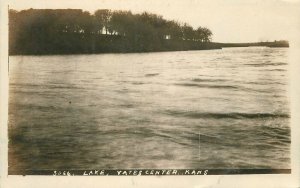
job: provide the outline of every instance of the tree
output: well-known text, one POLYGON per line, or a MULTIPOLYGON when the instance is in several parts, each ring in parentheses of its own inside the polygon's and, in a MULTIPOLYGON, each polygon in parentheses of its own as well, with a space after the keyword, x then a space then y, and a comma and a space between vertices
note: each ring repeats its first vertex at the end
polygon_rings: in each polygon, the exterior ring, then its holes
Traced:
POLYGON ((168 33, 171 37, 171 39, 183 40, 182 39, 183 37, 183 33, 181 27, 179 23, 174 21, 168 21, 167 23, 168 33))
POLYGON ((200 48, 196 42, 210 42, 212 33, 208 28, 200 27, 195 30, 187 23, 181 24, 173 20, 165 20, 162 16, 146 12, 139 14, 133 14, 129 11, 113 11, 106 9, 97 10, 92 16, 89 12, 78 9, 29 9, 20 11, 9 10, 9 45, 10 53, 29 54, 56 53, 75 53, 106 52, 149 51, 176 50, 200 48))
POLYGON ((212 33, 210 29, 209 31, 209 29, 204 27, 203 29, 202 27, 202 31, 204 36, 204 42, 210 42, 212 37, 212 33))
POLYGON ((132 13, 129 11, 114 11, 112 14, 110 22, 110 26, 113 33, 124 36, 128 35, 130 31, 130 26, 131 28, 134 22, 134 19, 132 13))
POLYGON ((212 34, 211 30, 207 29, 209 28, 202 27, 198 27, 196 31, 197 40, 203 42, 210 42, 211 40, 212 34))
POLYGON ((184 25, 182 27, 183 38, 186 40, 194 40, 194 31, 192 27, 186 23, 184 23, 184 25))
POLYGON ((95 14, 95 19, 97 24, 99 24, 99 28, 101 31, 102 34, 102 29, 105 29, 106 34, 108 34, 108 31, 110 27, 110 22, 112 14, 111 10, 105 9, 101 9, 96 11, 95 10, 94 16, 95 14))
POLYGON ((82 12, 78 19, 78 24, 80 31, 84 33, 85 34, 90 34, 95 32, 96 31, 97 31, 96 27, 94 23, 94 21, 91 16, 89 12, 85 11, 86 12, 82 12))

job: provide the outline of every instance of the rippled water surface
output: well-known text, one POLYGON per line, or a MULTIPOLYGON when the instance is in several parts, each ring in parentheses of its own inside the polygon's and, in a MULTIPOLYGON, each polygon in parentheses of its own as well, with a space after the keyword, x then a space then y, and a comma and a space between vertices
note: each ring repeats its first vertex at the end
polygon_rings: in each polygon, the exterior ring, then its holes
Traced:
POLYGON ((51 169, 88 169, 173 168, 290 168, 290 139, 288 89, 288 49, 258 48, 230 48, 221 50, 173 52, 129 54, 69 55, 47 56, 10 56, 9 73, 10 78, 9 121, 9 172, 13 174, 22 170, 51 169))

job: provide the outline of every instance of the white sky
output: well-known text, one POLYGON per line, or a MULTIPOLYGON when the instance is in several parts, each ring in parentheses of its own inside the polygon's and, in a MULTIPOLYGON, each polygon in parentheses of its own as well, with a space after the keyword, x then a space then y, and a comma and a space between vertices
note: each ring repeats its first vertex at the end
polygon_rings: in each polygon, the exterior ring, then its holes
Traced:
POLYGON ((300 0, 31 0, 26 2, 18 0, 9 0, 10 8, 17 10, 32 8, 77 8, 90 11, 92 14, 96 9, 130 10, 134 13, 138 13, 143 11, 147 11, 162 15, 164 18, 177 20, 181 22, 186 22, 190 24, 194 27, 205 26, 212 30, 213 34, 213 41, 220 42, 252 42, 269 40, 269 41, 285 39, 290 41, 297 36, 300 36, 300 0))

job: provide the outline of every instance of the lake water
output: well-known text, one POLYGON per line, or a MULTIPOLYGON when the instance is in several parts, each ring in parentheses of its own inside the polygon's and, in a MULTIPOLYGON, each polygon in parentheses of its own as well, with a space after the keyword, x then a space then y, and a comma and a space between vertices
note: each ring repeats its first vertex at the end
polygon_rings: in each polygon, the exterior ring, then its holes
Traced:
POLYGON ((288 90, 288 49, 278 48, 250 47, 252 48, 229 48, 221 50, 125 54, 73 55, 31 56, 13 56, 9 58, 9 93, 9 174, 15 174, 23 170, 68 169, 121 169, 144 168, 156 169, 171 168, 205 168, 216 169, 251 168, 290 169, 290 116, 288 90))

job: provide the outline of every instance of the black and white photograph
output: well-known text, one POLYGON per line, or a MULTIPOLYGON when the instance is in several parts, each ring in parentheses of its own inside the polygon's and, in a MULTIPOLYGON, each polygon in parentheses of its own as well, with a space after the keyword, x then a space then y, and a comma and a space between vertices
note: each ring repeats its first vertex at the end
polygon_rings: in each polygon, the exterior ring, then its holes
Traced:
POLYGON ((295 71, 292 59, 296 52, 299 23, 300 2, 296 0, 246 0, 240 1, 228 0, 189 0, 185 1, 175 0, 158 1, 134 0, 57 2, 35 1, 28 3, 9 2, 3 10, 7 11, 7 58, 5 63, 7 67, 7 167, 6 171, 8 176, 114 176, 170 176, 174 177, 228 175, 291 175, 293 171, 293 109, 292 78, 295 71))

